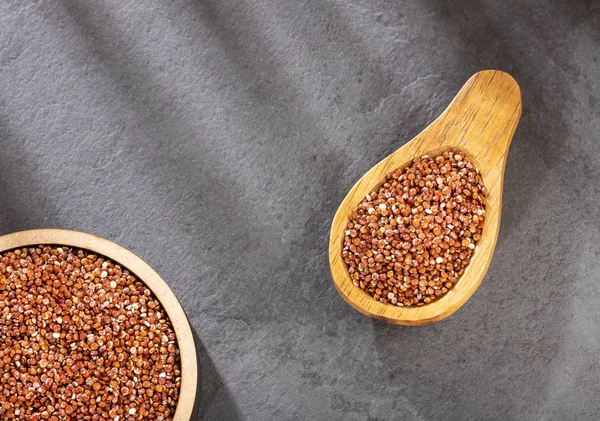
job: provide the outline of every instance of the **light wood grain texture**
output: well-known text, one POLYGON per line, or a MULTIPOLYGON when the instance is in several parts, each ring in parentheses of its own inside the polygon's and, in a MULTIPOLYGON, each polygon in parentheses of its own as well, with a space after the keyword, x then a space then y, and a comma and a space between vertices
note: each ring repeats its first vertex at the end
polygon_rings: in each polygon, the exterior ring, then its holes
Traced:
POLYGON ((189 421, 191 417, 194 406, 198 384, 198 370, 196 350, 190 325, 180 303, 165 282, 151 267, 138 257, 126 249, 111 242, 95 236, 79 232, 54 229, 39 229, 8 234, 0 237, 0 253, 13 249, 27 246, 50 245, 61 245, 84 249, 106 257, 130 271, 152 291, 161 303, 173 325, 180 351, 182 380, 178 404, 173 421, 189 421))
POLYGON ((500 71, 486 70, 478 73, 470 78, 445 111, 422 132, 404 146, 380 162, 363 176, 352 188, 340 206, 333 220, 330 235, 329 257, 334 284, 341 296, 355 309, 368 316, 396 324, 421 325, 438 321, 450 315, 466 302, 479 286, 491 262, 500 226, 504 170, 509 147, 521 115, 521 98, 519 86, 511 76, 500 71), (482 175, 485 186, 488 190, 485 223, 481 239, 477 244, 471 263, 453 289, 440 299, 420 307, 400 307, 379 302, 359 288, 354 286, 341 256, 345 231, 351 211, 367 194, 378 189, 382 184, 386 174, 409 165, 415 157, 424 155, 435 156, 451 148, 458 148, 470 156, 482 175))

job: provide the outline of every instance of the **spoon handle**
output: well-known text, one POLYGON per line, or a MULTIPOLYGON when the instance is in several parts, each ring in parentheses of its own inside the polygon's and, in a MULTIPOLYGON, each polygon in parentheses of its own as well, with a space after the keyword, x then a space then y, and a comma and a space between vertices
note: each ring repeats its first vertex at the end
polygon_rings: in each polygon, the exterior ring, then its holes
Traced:
POLYGON ((481 160, 486 161, 492 157, 494 164, 501 164, 501 160, 505 160, 514 132, 518 124, 522 112, 520 88, 517 83, 509 74, 495 70, 485 70, 477 73, 470 78, 447 108, 433 124, 438 126, 437 133, 443 146, 447 139, 452 139, 452 143, 460 149, 468 150, 481 160))

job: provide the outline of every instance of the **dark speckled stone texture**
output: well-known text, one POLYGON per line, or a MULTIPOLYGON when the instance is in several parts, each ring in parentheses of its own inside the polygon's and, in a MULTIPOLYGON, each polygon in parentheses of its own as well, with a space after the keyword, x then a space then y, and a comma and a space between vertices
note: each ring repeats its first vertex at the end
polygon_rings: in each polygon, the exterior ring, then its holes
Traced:
POLYGON ((0 7, 0 233, 50 226, 97 234, 127 247, 147 261, 164 277, 181 301, 199 338, 204 384, 200 420, 504 420, 597 420, 600 409, 600 3, 593 1, 458 1, 327 0, 61 1, 1 1, 0 7), (524 113, 511 148, 506 170, 503 221, 494 260, 480 289, 458 313, 437 324, 416 328, 390 326, 362 316, 344 303, 332 286, 327 259, 329 224, 345 193, 366 170, 414 136, 437 116, 471 74, 489 67, 511 72, 523 88, 524 113))

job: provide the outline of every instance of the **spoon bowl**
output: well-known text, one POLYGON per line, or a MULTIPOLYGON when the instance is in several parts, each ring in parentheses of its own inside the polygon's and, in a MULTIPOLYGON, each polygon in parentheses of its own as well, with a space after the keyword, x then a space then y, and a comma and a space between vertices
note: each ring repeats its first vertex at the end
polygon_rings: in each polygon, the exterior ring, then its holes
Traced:
POLYGON ((329 255, 331 271, 335 287, 346 302, 360 312, 370 317, 397 324, 410 325, 421 325, 441 320, 454 312, 466 302, 479 286, 490 264, 499 232, 502 201, 504 170, 509 147, 521 115, 521 98, 519 86, 509 74, 494 70, 487 70, 476 73, 468 80, 444 112, 416 137, 373 167, 354 185, 339 207, 333 220, 330 234, 329 255), (345 232, 351 211, 362 201, 366 194, 377 190, 384 182, 386 174, 410 165, 414 158, 426 155, 434 157, 451 148, 456 148, 466 153, 480 172, 487 190, 486 215, 481 238, 475 248, 471 261, 455 286, 442 297, 426 305, 402 307, 377 301, 363 290, 354 286, 346 265, 341 257, 345 232))

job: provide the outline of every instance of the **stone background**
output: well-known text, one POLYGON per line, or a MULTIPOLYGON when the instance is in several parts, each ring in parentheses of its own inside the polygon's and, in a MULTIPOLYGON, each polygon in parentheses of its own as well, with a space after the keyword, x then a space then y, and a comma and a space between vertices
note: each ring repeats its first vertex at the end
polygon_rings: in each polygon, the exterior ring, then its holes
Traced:
POLYGON ((596 420, 600 409, 600 194, 600 3, 595 1, 452 1, 332 0, 16 1, 0 2, 0 234, 40 227, 75 229, 108 238, 140 255, 164 277, 181 301, 198 336, 203 376, 203 396, 199 420, 596 420), (472 73, 489 67, 509 71, 521 85, 524 111, 507 162, 502 226, 494 260, 480 289, 462 309, 442 322, 419 328, 397 327, 370 320, 348 307, 333 289, 328 266, 328 230, 336 208, 355 181, 375 163, 404 144, 435 118, 472 73))

